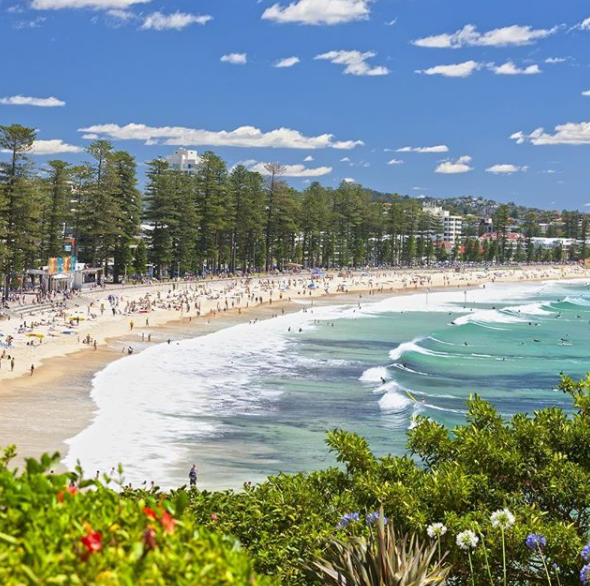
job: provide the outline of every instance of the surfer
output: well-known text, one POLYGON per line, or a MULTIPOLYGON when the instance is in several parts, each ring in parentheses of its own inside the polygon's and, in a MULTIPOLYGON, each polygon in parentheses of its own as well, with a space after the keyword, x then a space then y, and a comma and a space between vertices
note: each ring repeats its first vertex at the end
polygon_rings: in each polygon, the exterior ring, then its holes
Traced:
POLYGON ((386 381, 384 377, 380 377, 382 384, 386 384, 386 381))

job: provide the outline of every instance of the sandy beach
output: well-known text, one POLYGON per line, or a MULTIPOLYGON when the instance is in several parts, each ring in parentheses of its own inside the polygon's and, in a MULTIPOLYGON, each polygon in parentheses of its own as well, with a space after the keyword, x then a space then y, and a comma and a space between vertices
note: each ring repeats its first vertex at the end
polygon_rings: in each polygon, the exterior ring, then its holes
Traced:
POLYGON ((466 288, 493 282, 517 282, 562 279, 590 278, 590 272, 577 265, 480 269, 446 270, 389 270, 348 273, 300 274, 248 279, 217 279, 134 286, 112 286, 85 292, 70 299, 59 296, 50 303, 32 304, 32 296, 12 303, 10 310, 0 322, 1 359, 0 368, 0 446, 17 444, 20 459, 58 450, 63 455, 68 450, 65 441, 85 428, 92 419, 94 408, 90 395, 92 377, 110 361, 124 358, 151 345, 198 336, 245 321, 268 319, 301 308, 293 301, 302 300, 331 303, 334 296, 344 296, 337 302, 346 302, 345 296, 407 294, 425 289, 466 288))

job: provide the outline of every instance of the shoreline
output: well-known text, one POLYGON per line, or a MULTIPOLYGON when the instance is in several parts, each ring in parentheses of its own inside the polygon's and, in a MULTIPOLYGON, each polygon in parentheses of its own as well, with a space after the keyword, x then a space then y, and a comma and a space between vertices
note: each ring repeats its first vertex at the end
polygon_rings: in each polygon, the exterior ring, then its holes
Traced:
MULTIPOLYGON (((459 288, 469 289, 493 282, 511 283, 590 278, 590 271, 570 266, 476 270, 459 273, 445 271, 375 271, 352 277, 330 276, 328 291, 300 289, 296 287, 281 299, 273 298, 274 286, 255 296, 262 301, 254 305, 227 307, 225 311, 218 311, 220 298, 213 296, 216 303, 201 304, 202 312, 199 317, 175 309, 141 314, 124 314, 105 324, 98 322, 79 331, 102 338, 95 351, 92 346, 83 346, 75 340, 65 340, 66 344, 45 345, 45 354, 39 358, 33 377, 25 373, 7 373, 5 368, 0 370, 0 378, 3 382, 0 394, 0 446, 16 444, 20 453, 15 464, 21 465, 26 457, 39 457, 41 453, 59 451, 63 459, 68 449, 66 441, 87 427, 96 413, 96 406, 91 397, 92 378, 110 363, 125 356, 120 350, 131 345, 138 353, 150 346, 163 343, 171 337, 176 340, 196 337, 252 320, 261 320, 300 310, 302 306, 297 301, 311 301, 322 305, 355 303, 359 297, 369 295, 372 299, 422 293, 427 289, 433 292, 459 288), (128 320, 140 321, 146 315, 150 325, 129 329, 128 320), (141 343, 138 339, 140 333, 154 335, 151 343, 141 343), (47 419, 47 414, 56 412, 58 416, 47 419)), ((206 283, 178 283, 186 289, 206 283)), ((98 297, 114 293, 112 290, 92 292, 98 297)), ((130 289, 140 295, 150 286, 130 289)), ((6 322, 0 322, 0 330, 6 322)), ((303 280, 296 276, 289 278, 303 280)))

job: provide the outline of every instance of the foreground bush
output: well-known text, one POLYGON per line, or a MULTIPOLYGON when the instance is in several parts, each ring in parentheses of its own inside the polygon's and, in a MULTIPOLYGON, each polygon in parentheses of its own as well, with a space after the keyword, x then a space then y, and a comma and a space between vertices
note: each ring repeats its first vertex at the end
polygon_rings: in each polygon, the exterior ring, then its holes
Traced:
POLYGON ((79 481, 77 486, 70 485, 71 475, 54 475, 48 472, 54 460, 45 455, 40 462, 28 459, 26 469, 21 475, 9 470, 8 464, 15 451, 7 449, 0 463, 0 582, 3 586, 24 585, 122 585, 261 586, 270 584, 269 580, 255 576, 250 562, 235 540, 198 527, 190 516, 184 513, 188 499, 187 492, 180 491, 165 498, 143 492, 120 494, 97 481, 79 481))

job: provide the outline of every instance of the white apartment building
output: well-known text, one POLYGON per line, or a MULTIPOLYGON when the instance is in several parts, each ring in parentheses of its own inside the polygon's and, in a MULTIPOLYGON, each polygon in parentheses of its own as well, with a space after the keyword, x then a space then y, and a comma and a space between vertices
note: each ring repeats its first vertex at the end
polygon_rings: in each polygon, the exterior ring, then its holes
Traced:
POLYGON ((165 160, 169 165, 171 169, 185 171, 190 174, 195 174, 201 158, 198 156, 197 151, 192 150, 188 150, 184 148, 180 148, 175 150, 173 154, 165 157, 165 160))
POLYGON ((441 207, 426 205, 422 208, 424 212, 429 213, 441 219, 443 223, 443 234, 437 235, 446 243, 455 244, 456 241, 460 240, 462 233, 462 216, 456 216, 452 215, 441 207))

